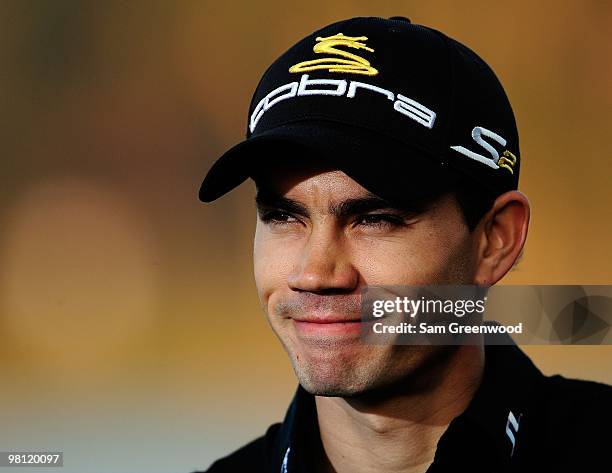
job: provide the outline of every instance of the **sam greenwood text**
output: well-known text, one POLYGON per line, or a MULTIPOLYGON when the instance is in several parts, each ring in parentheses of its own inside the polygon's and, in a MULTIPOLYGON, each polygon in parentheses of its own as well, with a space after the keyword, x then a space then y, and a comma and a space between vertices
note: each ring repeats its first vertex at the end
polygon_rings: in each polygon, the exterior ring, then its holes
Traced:
POLYGON ((455 322, 447 324, 430 324, 423 322, 416 324, 404 322, 394 325, 386 325, 381 322, 373 323, 372 329, 374 333, 379 334, 475 334, 479 334, 514 333, 523 334, 523 326, 522 322, 515 325, 483 325, 479 324, 471 325, 466 325, 455 322))

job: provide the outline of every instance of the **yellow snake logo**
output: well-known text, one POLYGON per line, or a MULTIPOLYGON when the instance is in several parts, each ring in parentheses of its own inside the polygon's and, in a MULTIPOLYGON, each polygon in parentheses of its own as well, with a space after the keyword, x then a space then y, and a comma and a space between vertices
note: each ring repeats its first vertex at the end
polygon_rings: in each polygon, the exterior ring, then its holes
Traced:
POLYGON ((369 61, 359 56, 340 49, 336 49, 336 46, 344 46, 355 49, 363 49, 374 53, 374 49, 367 46, 361 41, 367 41, 368 38, 364 36, 354 37, 346 36, 341 33, 332 36, 316 38, 317 44, 312 48, 315 53, 331 54, 342 57, 329 57, 305 61, 296 64, 289 68, 289 72, 293 73, 317 70, 327 70, 330 72, 349 73, 367 75, 373 76, 378 74, 378 70, 371 66, 369 61))

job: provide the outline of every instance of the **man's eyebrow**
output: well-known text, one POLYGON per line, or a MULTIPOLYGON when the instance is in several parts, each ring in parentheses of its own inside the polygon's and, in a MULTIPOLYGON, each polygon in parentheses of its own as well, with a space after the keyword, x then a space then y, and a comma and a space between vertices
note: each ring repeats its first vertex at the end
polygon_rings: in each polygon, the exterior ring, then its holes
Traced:
POLYGON ((406 216, 417 214, 422 212, 421 206, 398 206, 393 204, 388 201, 370 193, 363 197, 351 198, 330 206, 329 212, 337 218, 344 218, 355 215, 362 214, 379 210, 395 210, 406 216))
MULTIPOLYGON (((393 204, 388 201, 373 194, 368 193, 361 197, 352 198, 330 205, 328 212, 336 218, 340 219, 352 216, 371 212, 379 210, 393 210, 399 212, 405 216, 412 216, 420 213, 424 210, 420 204, 398 206, 393 204)), ((260 189, 257 194, 255 199, 258 210, 269 208, 281 209, 294 214, 304 216, 308 216, 309 213, 305 205, 294 200, 268 190, 260 189)))
POLYGON ((266 208, 272 208, 281 209, 294 214, 304 216, 308 216, 308 211, 304 205, 296 201, 268 191, 258 190, 255 200, 256 204, 259 211, 266 208))

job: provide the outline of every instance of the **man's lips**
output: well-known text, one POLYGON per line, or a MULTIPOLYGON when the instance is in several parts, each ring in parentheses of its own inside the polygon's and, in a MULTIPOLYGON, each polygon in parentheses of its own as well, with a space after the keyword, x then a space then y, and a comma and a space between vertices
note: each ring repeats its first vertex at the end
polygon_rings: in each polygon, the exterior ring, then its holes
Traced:
POLYGON ((323 315, 312 315, 301 317, 291 317, 294 321, 299 322, 318 324, 346 323, 359 322, 361 321, 361 318, 349 318, 345 316, 341 316, 333 314, 331 315, 323 315))
POLYGON ((361 334, 362 322, 360 318, 349 318, 345 316, 325 314, 327 315, 310 315, 306 317, 293 317, 294 326, 298 334, 302 336, 309 337, 323 336, 327 337, 332 336, 353 336, 361 334))

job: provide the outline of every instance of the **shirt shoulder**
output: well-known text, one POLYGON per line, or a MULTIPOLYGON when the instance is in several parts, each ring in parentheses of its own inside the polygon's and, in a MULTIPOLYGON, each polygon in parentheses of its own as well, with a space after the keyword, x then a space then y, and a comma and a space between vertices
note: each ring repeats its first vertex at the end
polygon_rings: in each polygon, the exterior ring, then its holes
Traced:
POLYGON ((264 435, 257 438, 230 454, 217 460, 204 472, 193 472, 196 473, 225 473, 241 471, 246 471, 256 473, 269 471, 274 440, 281 425, 279 422, 270 426, 264 435))
POLYGON ((536 412, 532 412, 532 423, 525 417, 525 428, 528 439, 526 443, 531 445, 533 459, 537 458, 544 462, 541 466, 549 471, 591 471, 596 465, 607 461, 609 446, 609 426, 612 422, 612 386, 590 381, 566 378, 558 375, 545 378, 540 400, 536 405, 536 412))
POLYGON ((548 377, 544 393, 550 431, 555 433, 555 436, 564 436, 573 440, 574 445, 597 446, 608 436, 604 432, 612 422, 612 386, 596 382, 576 379, 569 379, 559 375, 548 377))
POLYGON ((583 418, 585 413, 594 413, 600 410, 600 414, 610 415, 612 412, 612 386, 592 381, 566 378, 560 375, 557 375, 546 378, 545 396, 552 408, 558 408, 565 407, 567 414, 575 413, 575 416, 583 418))

